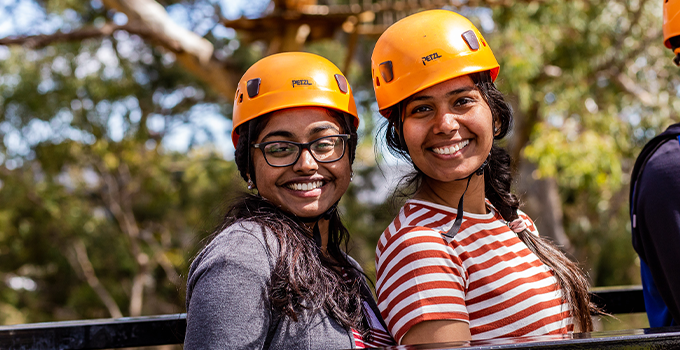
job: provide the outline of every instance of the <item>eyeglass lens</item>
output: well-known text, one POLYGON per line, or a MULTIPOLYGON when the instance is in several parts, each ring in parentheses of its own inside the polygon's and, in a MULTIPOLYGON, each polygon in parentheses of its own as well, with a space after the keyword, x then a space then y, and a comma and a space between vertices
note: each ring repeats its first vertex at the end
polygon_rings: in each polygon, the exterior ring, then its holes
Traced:
MULTIPOLYGON (((309 145, 309 150, 316 161, 321 162, 331 162, 339 160, 343 156, 345 147, 345 142, 343 138, 338 136, 329 136, 317 140, 309 145)), ((285 166, 290 165, 296 162, 301 152, 301 146, 296 144, 284 141, 268 143, 264 148, 264 154, 267 162, 274 166, 285 166)))

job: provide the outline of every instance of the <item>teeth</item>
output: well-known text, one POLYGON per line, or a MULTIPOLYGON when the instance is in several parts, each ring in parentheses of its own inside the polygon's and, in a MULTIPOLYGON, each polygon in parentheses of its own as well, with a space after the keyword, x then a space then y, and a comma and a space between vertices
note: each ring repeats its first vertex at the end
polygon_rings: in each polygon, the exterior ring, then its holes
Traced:
POLYGON ((470 142, 469 140, 465 140, 455 145, 448 147, 437 148, 433 148, 433 151, 438 154, 452 154, 458 151, 467 146, 470 142))
POLYGON ((290 189, 300 191, 306 191, 313 190, 319 188, 323 185, 323 181, 313 181, 315 182, 305 183, 297 183, 289 184, 286 186, 290 189))

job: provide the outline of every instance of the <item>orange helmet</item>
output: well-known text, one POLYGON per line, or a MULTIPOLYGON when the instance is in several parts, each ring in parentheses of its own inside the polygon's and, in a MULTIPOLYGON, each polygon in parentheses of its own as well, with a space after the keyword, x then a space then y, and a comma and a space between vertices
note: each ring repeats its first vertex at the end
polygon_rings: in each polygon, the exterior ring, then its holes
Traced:
POLYGON ((238 138, 237 128, 245 122, 274 111, 287 108, 311 106, 331 108, 354 116, 354 125, 358 127, 359 121, 355 102, 350 86, 341 71, 332 63, 328 60, 315 54, 299 52, 287 52, 273 55, 263 58, 250 67, 239 81, 234 102, 232 140, 236 147, 238 138))
POLYGON ((376 43, 371 60, 371 70, 376 97, 382 114, 386 116, 386 109, 396 104, 415 93, 447 80, 475 72, 490 71, 492 81, 495 81, 499 71, 499 66, 489 46, 479 31, 468 19, 454 12, 445 10, 428 10, 409 16, 395 23, 384 32, 376 43))

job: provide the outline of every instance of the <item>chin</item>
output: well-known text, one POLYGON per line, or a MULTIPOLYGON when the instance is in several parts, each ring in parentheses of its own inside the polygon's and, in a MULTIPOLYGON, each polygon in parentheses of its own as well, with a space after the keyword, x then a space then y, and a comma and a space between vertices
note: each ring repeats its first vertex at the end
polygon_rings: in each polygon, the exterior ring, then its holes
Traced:
POLYGON ((283 211, 284 210, 295 215, 296 216, 303 218, 309 218, 322 215, 325 211, 317 208, 301 208, 297 207, 299 208, 283 208, 283 211))

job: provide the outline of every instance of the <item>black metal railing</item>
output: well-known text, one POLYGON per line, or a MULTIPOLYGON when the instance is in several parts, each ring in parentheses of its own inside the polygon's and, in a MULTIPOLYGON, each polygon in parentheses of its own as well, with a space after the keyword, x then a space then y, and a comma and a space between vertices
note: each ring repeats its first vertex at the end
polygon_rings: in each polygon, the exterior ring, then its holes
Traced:
POLYGON ((591 291, 591 300, 601 308, 605 313, 612 314, 617 314, 640 313, 645 312, 645 307, 642 289, 642 286, 625 286, 627 287, 609 288, 596 288, 591 291))
MULTIPOLYGON (((0 326, 0 349, 90 349, 123 348, 175 344, 183 344, 186 327, 186 314, 181 314, 112 319, 70 321, 0 326)), ((411 349, 443 349, 465 345, 467 349, 538 348, 586 348, 653 347, 657 348, 680 347, 680 328, 659 328, 651 329, 608 332, 578 333, 568 335, 512 338, 489 341, 475 341, 463 344, 432 344, 425 346, 407 347, 411 349)), ((596 289, 592 291, 593 301, 606 312, 612 314, 620 314, 645 312, 641 286, 609 289, 596 289)))
POLYGON ((27 324, 8 326, 0 326, 0 349, 93 349, 124 348, 183 343, 186 326, 186 314, 181 314, 110 319, 67 321, 27 324))

